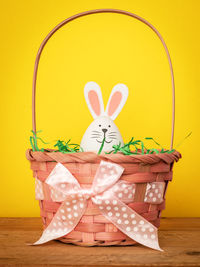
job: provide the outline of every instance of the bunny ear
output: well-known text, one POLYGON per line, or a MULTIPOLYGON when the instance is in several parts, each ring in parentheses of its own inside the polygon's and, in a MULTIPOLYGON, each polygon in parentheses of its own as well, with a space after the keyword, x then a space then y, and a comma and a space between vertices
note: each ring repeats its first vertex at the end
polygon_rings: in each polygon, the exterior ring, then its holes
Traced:
POLYGON ((86 102, 91 113, 94 119, 99 116, 103 115, 104 111, 104 107, 101 90, 98 84, 94 82, 89 82, 85 85, 84 89, 84 93, 86 101, 86 102))
POLYGON ((122 84, 116 84, 113 89, 109 98, 105 113, 106 113, 107 117, 108 116, 113 120, 115 120, 118 115, 123 107, 127 99, 128 95, 128 88, 126 85, 122 84))

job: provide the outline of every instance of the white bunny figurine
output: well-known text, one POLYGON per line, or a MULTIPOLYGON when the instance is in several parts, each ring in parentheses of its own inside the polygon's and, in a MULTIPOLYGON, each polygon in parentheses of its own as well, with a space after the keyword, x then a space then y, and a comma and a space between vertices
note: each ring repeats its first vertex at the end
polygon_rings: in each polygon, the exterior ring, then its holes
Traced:
POLYGON ((128 90, 127 86, 123 84, 119 84, 115 85, 113 89, 109 98, 107 106, 104 112, 104 107, 101 90, 98 84, 94 82, 88 82, 84 88, 84 93, 87 104, 90 111, 94 119, 94 120, 87 129, 82 139, 81 144, 81 148, 85 151, 89 151, 98 152, 104 139, 104 145, 102 151, 108 152, 112 150, 113 145, 118 145, 119 143, 124 144, 120 133, 117 127, 114 122, 115 118, 117 117, 124 105, 127 99, 128 95, 128 90))

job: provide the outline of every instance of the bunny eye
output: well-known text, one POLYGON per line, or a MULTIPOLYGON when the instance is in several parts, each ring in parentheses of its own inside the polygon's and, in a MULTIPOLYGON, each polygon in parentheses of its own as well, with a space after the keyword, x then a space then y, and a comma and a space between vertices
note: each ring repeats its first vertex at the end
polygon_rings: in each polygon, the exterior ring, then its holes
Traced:
POLYGON ((101 125, 98 126, 101 127, 101 125))
POLYGON ((111 125, 108 125, 108 127, 111 127, 111 125))

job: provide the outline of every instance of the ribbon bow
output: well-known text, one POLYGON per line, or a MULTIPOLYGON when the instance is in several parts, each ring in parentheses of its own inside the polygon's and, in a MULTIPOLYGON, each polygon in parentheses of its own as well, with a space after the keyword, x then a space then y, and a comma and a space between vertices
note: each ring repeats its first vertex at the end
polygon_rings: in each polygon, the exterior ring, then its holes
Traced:
MULTIPOLYGON (((120 180, 119 180, 124 170, 120 165, 108 162, 101 161, 93 181, 92 187, 89 189, 82 188, 75 177, 71 174, 69 170, 60 163, 57 164, 45 182, 51 187, 52 199, 55 201, 63 201, 49 225, 43 232, 41 237, 34 245, 46 243, 51 240, 59 238, 68 234, 75 228, 84 214, 87 207, 87 202, 90 198, 94 204, 98 207, 102 214, 118 228, 122 232, 137 242, 150 248, 162 251, 159 246, 158 241, 157 228, 123 202, 132 202, 133 194, 135 191, 135 184, 120 180)), ((147 186, 147 199, 150 193, 148 192, 150 188, 147 186)))

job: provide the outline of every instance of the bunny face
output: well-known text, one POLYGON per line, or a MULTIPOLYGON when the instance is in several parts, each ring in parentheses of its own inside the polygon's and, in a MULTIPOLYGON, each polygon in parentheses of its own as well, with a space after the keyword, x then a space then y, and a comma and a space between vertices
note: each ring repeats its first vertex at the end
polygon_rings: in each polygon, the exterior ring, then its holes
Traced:
POLYGON ((120 143, 123 144, 123 141, 120 133, 117 127, 113 121, 113 120, 106 116, 102 116, 95 119, 90 125, 87 129, 85 133, 81 142, 81 147, 82 147, 84 151, 93 151, 98 152, 99 149, 103 141, 103 140, 105 136, 104 148, 103 146, 103 151, 111 151, 113 145, 116 145, 120 143))
POLYGON ((84 151, 89 151, 98 152, 100 148, 104 138, 105 138, 104 146, 102 151, 111 151, 113 145, 119 144, 119 141, 123 146, 123 141, 120 133, 118 129, 113 120, 115 119, 120 112, 126 101, 128 96, 128 88, 122 84, 118 84, 114 87, 112 91, 105 111, 104 110, 104 106, 101 91, 99 86, 94 82, 90 82, 85 85, 84 92, 85 98, 89 109, 94 119, 95 119, 90 125, 87 129, 83 137, 81 142, 81 146, 84 151))

